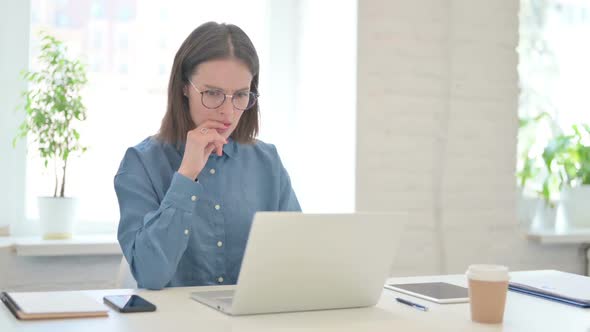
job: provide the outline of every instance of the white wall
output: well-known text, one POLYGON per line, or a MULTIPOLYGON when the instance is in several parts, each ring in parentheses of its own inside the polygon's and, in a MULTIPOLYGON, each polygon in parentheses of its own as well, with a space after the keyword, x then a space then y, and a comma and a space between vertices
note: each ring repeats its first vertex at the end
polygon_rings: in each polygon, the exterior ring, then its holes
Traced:
POLYGON ((575 246, 541 246, 528 242, 518 225, 516 217, 515 171, 518 88, 517 84, 518 0, 422 0, 418 1, 360 0, 358 11, 358 80, 356 200, 357 210, 409 211, 410 218, 401 240, 393 275, 406 275, 440 273, 462 273, 470 263, 486 262, 507 264, 512 269, 552 268, 581 273, 583 268, 582 256, 575 246))
POLYGON ((98 289, 117 288, 116 282, 122 255, 71 256, 53 257, 16 256, 12 248, 0 248, 0 289, 14 291, 33 291, 66 290, 98 289))

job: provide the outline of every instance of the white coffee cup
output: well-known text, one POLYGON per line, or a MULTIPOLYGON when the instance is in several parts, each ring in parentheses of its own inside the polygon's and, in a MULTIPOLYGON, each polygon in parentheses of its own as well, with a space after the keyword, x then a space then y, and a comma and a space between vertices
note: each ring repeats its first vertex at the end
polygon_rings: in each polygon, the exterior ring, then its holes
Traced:
POLYGON ((471 319, 476 322, 497 324, 502 322, 504 312, 509 279, 508 267, 500 265, 493 265, 477 264, 475 265, 470 265, 466 273, 469 286, 469 292, 471 315, 471 319))

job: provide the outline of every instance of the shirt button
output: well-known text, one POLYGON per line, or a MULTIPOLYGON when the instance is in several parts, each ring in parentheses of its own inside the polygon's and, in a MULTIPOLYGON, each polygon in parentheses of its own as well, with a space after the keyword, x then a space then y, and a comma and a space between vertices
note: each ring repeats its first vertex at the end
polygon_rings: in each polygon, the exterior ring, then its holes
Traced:
POLYGON ((198 200, 197 199, 197 196, 193 195, 192 197, 191 195, 191 200, 194 201, 198 200))
POLYGON ((219 284, 220 283, 223 283, 224 279, 224 278, 220 276, 217 280, 219 284))
POLYGON ((184 232, 185 235, 188 235, 189 234, 189 230, 187 229, 185 229, 184 232))
POLYGON ((222 247, 223 245, 222 241, 218 241, 217 244, 218 247, 222 247))
POLYGON ((210 168, 210 174, 212 174, 212 175, 216 173, 216 170, 212 168, 211 170, 210 168))
POLYGON ((216 210, 220 210, 220 208, 221 208, 219 204, 216 204, 215 207, 216 210))

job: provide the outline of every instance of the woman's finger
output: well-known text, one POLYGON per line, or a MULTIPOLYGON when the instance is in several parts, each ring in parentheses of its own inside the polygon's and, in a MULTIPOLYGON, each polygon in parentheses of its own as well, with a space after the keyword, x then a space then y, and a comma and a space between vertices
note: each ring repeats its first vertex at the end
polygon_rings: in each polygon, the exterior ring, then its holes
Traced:
POLYGON ((216 129, 224 129, 225 127, 225 125, 221 122, 211 120, 207 120, 199 125, 196 129, 200 130, 201 128, 216 129))
POLYGON ((217 141, 215 142, 217 153, 218 156, 222 156, 223 154, 223 144, 217 141))
POLYGON ((215 148, 216 150, 216 145, 213 143, 209 143, 204 150, 205 154, 205 157, 207 157, 212 153, 215 148))
POLYGON ((227 144, 227 139, 226 139, 214 130, 209 130, 204 136, 204 137, 208 143, 217 142, 221 144, 227 144))

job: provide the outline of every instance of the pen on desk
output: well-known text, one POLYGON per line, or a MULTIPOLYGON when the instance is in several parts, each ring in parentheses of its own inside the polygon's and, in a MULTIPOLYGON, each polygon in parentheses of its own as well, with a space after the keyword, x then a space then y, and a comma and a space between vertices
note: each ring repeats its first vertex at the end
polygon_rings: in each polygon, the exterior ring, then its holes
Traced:
POLYGON ((397 301, 401 303, 415 308, 419 310, 426 311, 428 311, 428 308, 425 306, 409 301, 402 298, 396 298, 396 302, 397 301))

